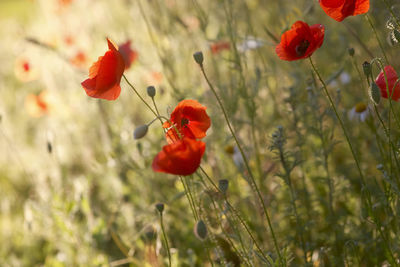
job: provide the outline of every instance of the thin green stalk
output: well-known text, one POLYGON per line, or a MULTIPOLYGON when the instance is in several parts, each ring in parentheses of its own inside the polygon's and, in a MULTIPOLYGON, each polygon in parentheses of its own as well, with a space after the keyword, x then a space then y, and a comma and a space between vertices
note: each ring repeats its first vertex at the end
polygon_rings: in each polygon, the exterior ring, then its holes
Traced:
POLYGON ((309 60, 312 67, 318 78, 322 84, 323 86, 324 91, 335 114, 339 122, 348 144, 356 164, 361 180, 363 185, 365 185, 365 179, 363 174, 361 170, 360 164, 355 152, 349 136, 342 120, 331 97, 326 85, 324 81, 315 66, 311 58, 309 56, 309 60))
POLYGON ((125 80, 132 89, 143 103, 145 104, 154 115, 155 116, 157 117, 158 115, 153 109, 147 102, 138 92, 135 87, 131 84, 124 74, 122 75, 125 80))
POLYGON ((280 160, 285 171, 285 175, 287 183, 289 188, 292 206, 296 220, 296 231, 298 236, 299 236, 304 258, 305 263, 307 263, 308 262, 307 257, 307 251, 305 245, 304 237, 302 231, 301 233, 299 228, 303 226, 303 223, 302 223, 299 215, 297 210, 297 206, 295 202, 296 200, 294 189, 292 185, 292 182, 289 167, 286 160, 285 159, 283 149, 282 147, 279 147, 279 154, 280 160))
POLYGON ((161 212, 159 212, 160 216, 160 223, 161 227, 164 240, 166 246, 167 254, 168 254, 169 266, 171 267, 171 257, 169 245, 167 237, 165 231, 163 221, 163 213, 161 212))
POLYGON ((224 117, 232 136, 233 137, 240 152, 252 182, 255 189, 260 202, 261 202, 264 211, 273 240, 275 248, 281 263, 283 263, 283 259, 281 254, 279 248, 275 234, 272 225, 270 218, 260 191, 256 183, 250 167, 247 158, 233 129, 227 114, 221 100, 216 91, 214 87, 209 80, 205 72, 204 68, 202 64, 200 64, 200 68, 203 75, 206 81, 214 95, 223 113, 224 117))
MULTIPOLYGON (((219 224, 221 229, 223 232, 226 238, 235 251, 240 255, 239 251, 235 246, 233 242, 224 228, 223 224, 222 223, 222 219, 220 213, 218 213, 217 218, 219 224)), ((241 252, 245 255, 247 254, 245 248, 245 246, 242 240, 242 238, 239 231, 237 231, 238 238, 241 245, 243 252, 241 252)), ((201 182, 206 190, 207 191, 211 190, 207 185, 202 175, 198 172, 195 173, 199 176, 201 182)), ((213 197, 209 196, 210 199, 215 210, 217 210, 217 205, 213 197)), ((248 261, 247 256, 245 259, 243 255, 243 257, 247 266, 251 266, 249 262, 248 261)), ((218 205, 222 213, 223 211, 223 207, 222 209, 220 205, 218 205)), ((235 226, 235 225, 230 222, 231 226, 235 226)))
POLYGON ((387 64, 390 64, 385 52, 384 47, 383 49, 383 45, 379 37, 378 36, 378 35, 374 26, 371 19, 368 14, 368 12, 365 16, 371 28, 372 29, 376 39, 378 42, 379 46, 387 64))
POLYGON ((224 194, 214 182, 204 169, 200 166, 199 168, 203 173, 206 177, 208 181, 212 184, 213 188, 218 191, 218 192, 224 196, 224 199, 226 203, 229 208, 238 219, 249 235, 257 249, 264 258, 267 259, 264 255, 264 253, 248 227, 246 222, 244 220, 240 215, 236 209, 231 205, 226 196, 226 194, 224 194))
POLYGON ((185 194, 189 202, 194 218, 197 222, 198 219, 198 217, 197 210, 195 209, 195 205, 192 196, 188 190, 186 185, 182 176, 179 176, 180 180, 183 185, 185 192, 185 194))

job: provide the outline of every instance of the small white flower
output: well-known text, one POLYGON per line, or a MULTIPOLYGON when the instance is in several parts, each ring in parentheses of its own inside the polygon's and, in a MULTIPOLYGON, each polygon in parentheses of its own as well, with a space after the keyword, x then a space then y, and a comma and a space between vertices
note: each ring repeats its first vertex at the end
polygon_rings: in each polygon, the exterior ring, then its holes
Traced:
POLYGON ((339 77, 340 80, 342 84, 346 84, 350 83, 351 79, 351 76, 346 72, 342 72, 339 77))
POLYGON ((350 120, 364 122, 370 114, 369 108, 368 107, 365 103, 361 102, 356 105, 348 112, 348 116, 350 120))
POLYGON ((255 37, 247 37, 242 43, 238 45, 238 50, 241 52, 247 52, 245 51, 256 49, 265 45, 265 43, 264 41, 260 39, 256 39, 255 37))

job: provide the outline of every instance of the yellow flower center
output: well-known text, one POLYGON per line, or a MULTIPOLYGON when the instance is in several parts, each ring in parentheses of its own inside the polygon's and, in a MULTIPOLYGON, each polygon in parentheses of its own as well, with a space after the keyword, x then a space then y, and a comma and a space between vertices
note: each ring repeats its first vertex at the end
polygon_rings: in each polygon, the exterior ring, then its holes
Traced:
POLYGON ((365 111, 367 109, 367 105, 365 103, 361 102, 359 103, 355 106, 355 110, 357 113, 361 113, 365 111))

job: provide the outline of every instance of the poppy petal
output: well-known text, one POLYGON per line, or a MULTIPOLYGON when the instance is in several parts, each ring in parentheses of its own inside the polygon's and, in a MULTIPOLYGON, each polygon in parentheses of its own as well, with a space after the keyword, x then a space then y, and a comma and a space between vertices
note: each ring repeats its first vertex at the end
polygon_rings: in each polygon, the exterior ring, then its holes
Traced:
POLYGON ((193 139, 187 138, 183 138, 177 142, 164 146, 162 150, 154 159, 152 165, 153 170, 157 172, 162 172, 177 175, 189 175, 194 173, 200 165, 201 159, 204 153, 205 149, 205 143, 193 139))

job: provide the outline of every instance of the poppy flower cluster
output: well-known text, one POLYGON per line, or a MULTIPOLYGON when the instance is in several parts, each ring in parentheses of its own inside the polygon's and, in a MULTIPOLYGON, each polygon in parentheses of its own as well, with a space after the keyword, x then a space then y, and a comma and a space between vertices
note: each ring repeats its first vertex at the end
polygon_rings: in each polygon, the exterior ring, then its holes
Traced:
POLYGON ((382 98, 388 98, 388 91, 394 101, 398 101, 400 97, 400 81, 398 81, 399 78, 396 72, 392 66, 389 65, 384 67, 384 70, 381 71, 377 77, 375 81, 379 88, 381 93, 382 98), (386 77, 385 79, 385 75, 386 73, 386 77), (386 84, 386 80, 387 78, 387 82, 386 84))
POLYGON ((177 175, 189 175, 194 173, 199 166, 205 150, 205 143, 199 140, 205 137, 207 131, 211 124, 210 119, 206 112, 206 108, 196 101, 194 100, 182 100, 176 107, 172 113, 169 121, 164 123, 163 126, 166 130, 166 139, 169 144, 163 147, 161 152, 154 158, 152 165, 153 170, 157 172, 162 172, 177 175))

